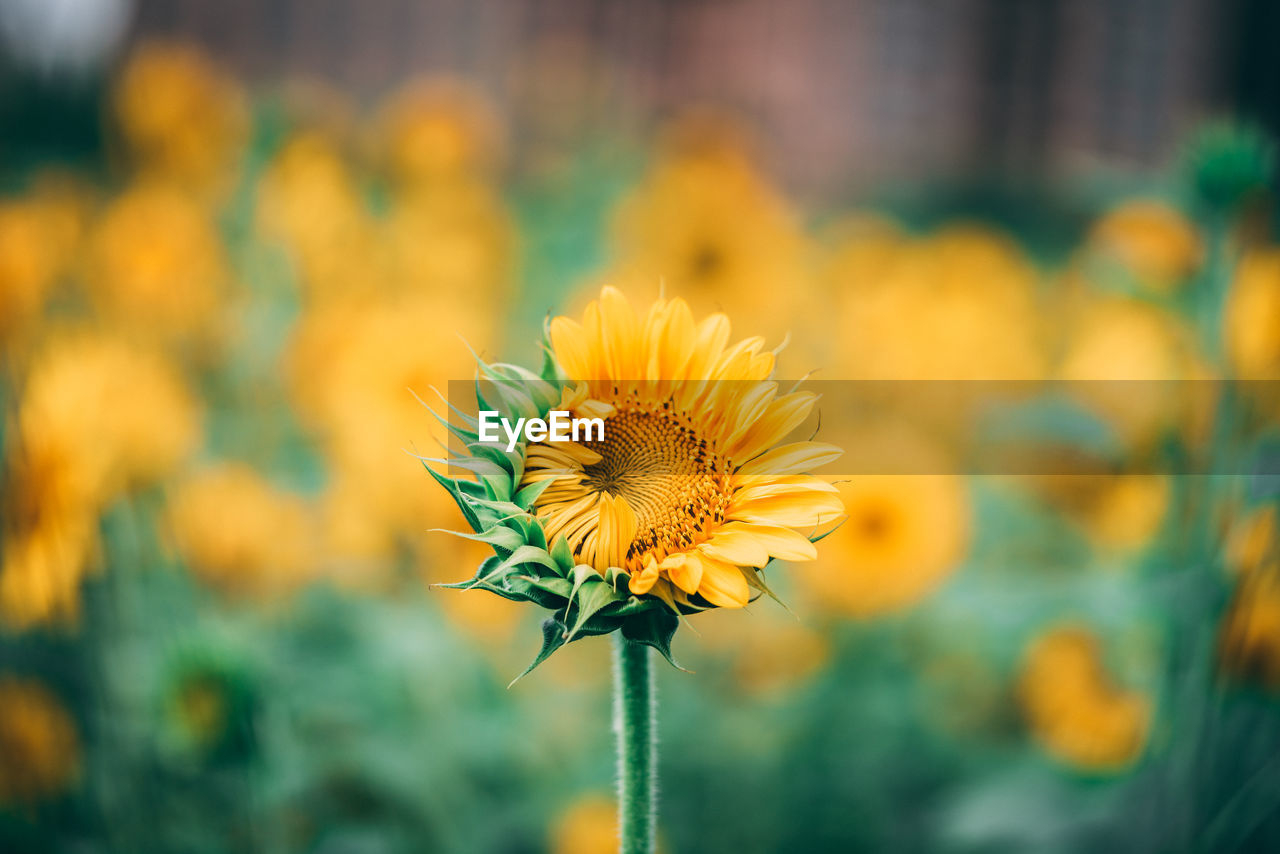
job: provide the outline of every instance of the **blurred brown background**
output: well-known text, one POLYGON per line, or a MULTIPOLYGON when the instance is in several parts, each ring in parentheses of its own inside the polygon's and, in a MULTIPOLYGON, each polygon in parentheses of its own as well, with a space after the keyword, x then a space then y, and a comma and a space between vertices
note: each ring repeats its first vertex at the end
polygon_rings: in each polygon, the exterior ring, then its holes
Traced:
POLYGON ((793 190, 811 198, 923 173, 938 176, 974 174, 1070 176, 1084 169, 1156 167, 1167 162, 1186 130, 1204 117, 1241 112, 1274 126, 1280 66, 1267 62, 1278 15, 1273 5, 1255 0, 793 0, 784 4, 762 0, 560 0, 475 3, 464 0, 280 0, 268 4, 247 0, 140 0, 132 27, 132 36, 175 36, 204 45, 252 81, 306 73, 372 97, 417 71, 452 71, 482 83, 513 120, 516 135, 556 134, 566 140, 603 128, 624 133, 693 98, 726 104, 751 116, 761 129, 770 162, 793 190))

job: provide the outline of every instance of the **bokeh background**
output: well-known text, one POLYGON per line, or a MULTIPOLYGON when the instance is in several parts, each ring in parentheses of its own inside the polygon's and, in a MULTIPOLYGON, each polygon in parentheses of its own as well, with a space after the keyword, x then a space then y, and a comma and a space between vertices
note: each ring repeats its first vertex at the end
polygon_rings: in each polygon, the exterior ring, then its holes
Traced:
POLYGON ((1272 135, 1280 128, 1280 13, 1263 0, 1092 0, 545 2, 3 0, 0 4, 0 430, 0 850, 72 852, 602 852, 614 847, 608 641, 574 642, 508 691, 538 647, 540 616, 484 593, 430 588, 469 577, 484 552, 435 529, 459 527, 458 514, 410 454, 437 448, 432 419, 415 397, 471 376, 472 353, 537 365, 543 317, 577 310, 606 282, 643 301, 664 290, 731 317, 736 332, 787 342, 780 373, 833 380, 1074 382, 1069 400, 1028 397, 996 425, 1027 448, 1017 476, 976 467, 945 402, 892 421, 829 420, 823 430, 860 455, 839 483, 851 516, 812 566, 778 567, 769 580, 787 604, 700 615, 678 633, 675 654, 694 674, 660 671, 663 851, 1254 851, 1280 848, 1280 579, 1276 526, 1280 349, 1280 249, 1275 248, 1272 135), (878 459, 918 460, 920 475, 867 475, 878 459))

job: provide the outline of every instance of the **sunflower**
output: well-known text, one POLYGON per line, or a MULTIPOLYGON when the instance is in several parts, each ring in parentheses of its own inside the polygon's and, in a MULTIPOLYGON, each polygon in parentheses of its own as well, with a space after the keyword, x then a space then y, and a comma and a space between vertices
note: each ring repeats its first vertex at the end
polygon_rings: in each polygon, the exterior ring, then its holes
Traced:
POLYGON ((139 171, 176 183, 203 196, 216 197, 230 189, 249 135, 249 114, 246 98, 236 81, 205 55, 189 47, 172 43, 149 43, 135 50, 117 76, 111 97, 112 123, 132 162, 139 171))
POLYGON ((488 315, 433 296, 420 293, 368 300, 342 299, 321 303, 303 315, 289 345, 284 368, 299 415, 315 435, 333 473, 320 505, 325 556, 336 565, 329 568, 348 579, 376 580, 375 566, 383 566, 400 544, 439 560, 458 555, 437 537, 421 536, 426 529, 457 524, 457 511, 443 494, 429 486, 405 448, 427 449, 436 446, 415 395, 428 398, 431 387, 442 388, 470 366, 469 356, 453 336, 459 333, 475 347, 484 347, 490 335, 488 315), (424 330, 437 330, 438 334, 424 338, 424 330))
POLYGON ((739 128, 721 116, 696 111, 679 119, 664 130, 657 159, 638 185, 621 199, 613 215, 610 232, 611 262, 596 282, 624 283, 630 289, 661 281, 700 313, 733 302, 737 321, 764 334, 781 336, 808 319, 802 309, 805 295, 813 293, 813 251, 796 211, 752 157, 750 142, 739 128))
POLYGON ((1008 235, 980 224, 956 223, 925 237, 912 238, 896 233, 891 224, 866 222, 836 229, 836 243, 823 273, 828 287, 844 304, 838 318, 841 329, 859 329, 858 335, 839 335, 836 347, 837 366, 852 380, 936 380, 1035 381, 1046 374, 1045 334, 1037 292, 1038 273, 1032 263, 1008 235))
POLYGON ((167 527, 180 556, 200 580, 229 595, 255 595, 266 599, 292 591, 308 580, 316 565, 316 533, 312 510, 303 497, 275 488, 248 464, 227 462, 205 468, 179 485, 172 496, 166 515, 167 527))
POLYGON ((200 438, 200 407, 174 366, 153 352, 101 335, 60 333, 37 354, 25 380, 16 418, 5 438, 6 498, 0 522, 6 546, 0 568, 0 621, 21 628, 77 614, 79 582, 97 548, 97 515, 104 506, 132 489, 149 486, 167 475, 193 451, 200 438))
POLYGON ((1256 679, 1273 690, 1280 687, 1280 565, 1269 563, 1243 576, 1237 585, 1219 631, 1218 653, 1225 669, 1232 674, 1256 679))
POLYGON ((229 261, 215 222, 205 209, 184 192, 168 184, 146 181, 133 185, 111 203, 89 235, 84 270, 91 300, 101 317, 142 340, 176 344, 201 344, 218 337, 222 304, 230 285, 229 261))
POLYGON ((1122 296, 1070 294, 1065 307, 1067 341, 1058 366, 1058 376, 1085 409, 1104 418, 1113 428, 1127 448, 1142 449, 1170 431, 1196 436, 1204 427, 1206 401, 1194 382, 1210 376, 1188 330, 1173 315, 1152 304, 1122 296))
POLYGON ((1033 642, 1025 658, 1019 684, 1019 698, 1028 723, 1043 748, 1058 760, 1086 771, 1115 772, 1132 765, 1144 752, 1153 712, 1150 700, 1139 692, 1117 686, 1105 667, 1100 642, 1091 631, 1081 626, 1064 625, 1052 628, 1033 642))
POLYGON ((1084 250, 1084 264, 1102 267, 1098 272, 1105 273, 1106 268, 1117 265, 1134 278, 1141 289, 1161 294, 1169 294, 1188 281, 1196 272, 1203 260, 1204 250, 1201 238, 1194 225, 1177 209, 1156 200, 1138 199, 1127 201, 1109 211, 1093 225, 1084 250))
POLYGON ((18 676, 0 674, 0 805, 27 804, 59 795, 71 788, 79 772, 80 748, 74 722, 58 698, 39 682, 18 676))
POLYGON ((582 796, 569 805, 557 819, 549 831, 548 848, 554 854, 608 854, 617 850, 619 833, 616 805, 612 799, 603 795, 590 794, 582 796))
POLYGON ((852 473, 836 485, 848 516, 844 525, 830 537, 819 560, 795 568, 802 597, 823 613, 864 619, 904 610, 927 598, 950 579, 967 557, 973 536, 973 511, 968 489, 943 448, 899 421, 894 420, 862 425, 838 433, 837 442, 851 450, 841 467, 852 473), (884 466, 903 466, 903 473, 885 473, 884 466))
POLYGON ((713 607, 740 608, 767 589, 759 571, 772 560, 812 561, 819 532, 839 518, 843 509, 835 487, 805 472, 840 455, 834 446, 811 441, 781 443, 809 417, 817 397, 803 390, 782 394, 771 377, 776 357, 756 338, 729 344, 729 319, 717 313, 697 323, 683 299, 659 300, 640 316, 619 290, 607 286, 579 320, 557 316, 547 327, 548 363, 541 376, 517 367, 481 365, 486 382, 478 384, 480 408, 539 418, 554 408, 603 422, 603 435, 579 442, 526 441, 515 451, 478 441, 477 430, 451 427, 475 455, 448 461, 480 476, 478 482, 432 473, 452 494, 478 535, 498 549, 471 581, 452 586, 485 588, 509 598, 536 601, 559 612, 545 629, 543 658, 568 639, 621 629, 625 637, 652 645, 668 656, 677 615, 713 607))
POLYGON ((1280 249, 1269 248, 1248 253, 1238 265, 1224 311, 1223 334, 1231 367, 1236 377, 1246 381, 1265 381, 1280 378, 1280 249))

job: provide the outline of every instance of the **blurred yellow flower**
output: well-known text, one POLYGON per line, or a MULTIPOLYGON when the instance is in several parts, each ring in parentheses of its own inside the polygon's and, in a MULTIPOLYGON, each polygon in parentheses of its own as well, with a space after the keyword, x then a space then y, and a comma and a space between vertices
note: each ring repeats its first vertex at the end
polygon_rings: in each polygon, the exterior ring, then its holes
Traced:
POLYGON ((1118 263, 1132 275, 1142 287, 1157 293, 1169 293, 1190 278, 1202 263, 1204 251, 1201 239, 1195 227, 1181 212, 1166 204, 1155 200, 1139 199, 1124 202, 1108 212, 1093 225, 1085 247, 1085 253, 1095 253, 1102 260, 1118 263))
POLYGON ((0 200, 0 346, 17 337, 29 338, 38 324, 34 323, 58 280, 67 270, 76 254, 84 223, 86 200, 82 188, 65 176, 50 173, 35 180, 31 188, 19 197, 0 200))
MULTIPOLYGON (((1221 628, 1220 637, 1220 654, 1225 668, 1230 672, 1257 678, 1273 689, 1280 688, 1280 563, 1270 562, 1244 575, 1239 581, 1221 628)), ((1273 540, 1272 557, 1275 553, 1273 540)))
MULTIPOLYGON (((498 650, 509 650, 516 630, 527 609, 521 604, 496 596, 471 596, 441 595, 434 598, 450 623, 468 636, 498 650)), ((482 548, 458 549, 453 556, 446 558, 437 552, 437 565, 432 567, 433 573, 445 577, 459 568, 477 565, 493 552, 482 544, 471 543, 482 548)))
POLYGON ((446 493, 424 480, 421 462, 410 455, 441 456, 435 436, 443 433, 418 398, 434 399, 433 388, 448 396, 450 381, 470 383, 476 366, 458 336, 480 350, 489 337, 489 315, 423 294, 376 301, 339 301, 318 306, 303 317, 291 341, 286 368, 297 410, 317 435, 331 465, 332 482, 323 509, 325 535, 332 540, 325 553, 370 561, 389 555, 396 544, 408 536, 417 550, 427 529, 454 525, 458 511, 446 493))
POLYGON ((1239 263, 1225 309, 1223 330, 1230 362, 1236 376, 1245 380, 1280 380, 1280 249, 1270 248, 1247 254, 1239 263))
POLYGON ((223 463, 199 471, 180 484, 171 495, 166 516, 167 527, 180 556, 201 581, 227 594, 264 597, 288 594, 311 577, 316 563, 319 533, 310 507, 304 498, 276 489, 251 467, 242 463, 223 463))
POLYGON ((246 99, 237 82, 196 49, 180 44, 152 43, 139 47, 131 54, 116 80, 111 100, 116 125, 134 166, 141 172, 177 183, 187 189, 201 193, 217 193, 229 189, 237 178, 238 162, 248 138, 248 112, 246 99))
POLYGON ((1058 760, 1083 770, 1098 772, 1116 772, 1133 764, 1144 751, 1149 732, 1152 713, 1151 703, 1143 694, 1117 687, 1106 670, 1098 640, 1087 628, 1066 624, 1047 631, 1033 641, 1025 656, 1019 682, 1019 696, 1026 721, 1045 750, 1058 760))
POLYGON ((840 335, 836 366, 842 378, 874 380, 1036 380, 1046 375, 1047 357, 1036 292, 1037 272, 1018 247, 1007 236, 981 225, 955 224, 924 238, 910 240, 895 235, 890 228, 856 230, 835 247, 826 271, 830 289, 841 297, 844 307, 839 320, 840 335))
POLYGON ((1169 477, 1152 475, 1120 475, 1108 479, 1084 515, 1085 526, 1097 543, 1107 548, 1122 551, 1136 550, 1150 542, 1159 531, 1169 506, 1172 486, 1169 477))
POLYGON ((67 333, 51 340, 28 374, 21 400, 16 440, 23 452, 48 448, 66 453, 86 480, 86 498, 101 502, 134 485, 152 482, 168 473, 193 450, 200 437, 200 406, 177 368, 154 352, 101 335, 67 333))
POLYGON ((616 806, 611 799, 600 795, 589 795, 580 798, 566 808, 557 819, 550 831, 548 843, 550 854, 612 854, 618 850, 619 840, 616 806))
POLYGON ((822 542, 823 548, 816 562, 793 568, 811 606, 826 612, 866 618, 901 610, 923 599, 941 585, 965 558, 972 535, 972 510, 964 479, 950 473, 951 467, 939 449, 905 429, 884 425, 864 426, 836 438, 842 447, 851 448, 842 466, 851 473, 835 483, 847 516, 843 524, 822 542), (911 461, 910 474, 866 473, 874 460, 894 469, 899 461, 911 461))
POLYGON ((768 608, 755 612, 752 620, 744 621, 723 611, 713 610, 700 618, 698 626, 702 648, 729 659, 736 683, 745 693, 762 697, 775 697, 804 683, 826 664, 830 656, 830 644, 825 636, 778 608, 768 608))
POLYGON ((1228 536, 1225 553, 1226 567, 1236 575, 1245 575, 1258 570, 1274 567, 1280 568, 1280 539, 1277 535, 1277 509, 1273 504, 1258 509, 1233 526, 1228 536))
POLYGON ((318 130, 305 130, 290 136, 275 154, 260 180, 257 193, 256 225, 266 239, 279 242, 291 253, 303 286, 310 295, 321 297, 376 289, 386 275, 378 257, 377 235, 348 156, 339 139, 318 130))
POLYGON ((74 722, 60 701, 40 683, 26 678, 5 675, 0 677, 0 805, 23 805, 58 796, 73 786, 79 772, 80 748, 74 722))
POLYGON ((388 172, 399 188, 413 188, 437 182, 488 176, 494 172, 501 153, 502 135, 497 116, 481 94, 460 81, 425 78, 411 82, 394 95, 383 107, 377 123, 378 137, 388 172))
POLYGON ((824 542, 824 550, 816 564, 797 567, 797 575, 817 608, 856 617, 867 617, 900 610, 914 604, 939 587, 963 560, 971 537, 971 512, 963 481, 954 475, 852 475, 836 485, 849 519, 824 542))
POLYGON ((603 280, 629 291, 647 295, 662 285, 665 295, 682 297, 699 316, 732 305, 737 326, 777 341, 803 325, 813 282, 813 253, 796 213, 757 169, 736 131, 704 116, 689 117, 668 130, 666 143, 654 164, 638 186, 619 203, 612 222, 612 257, 607 271, 596 278, 592 290, 603 280))
POLYGON ((1049 500, 1082 528, 1096 546, 1105 551, 1120 553, 1134 552, 1149 544, 1159 532, 1166 517, 1172 494, 1172 482, 1168 476, 1139 474, 1069 474, 1034 478, 1036 485, 1049 500))
POLYGON ((145 182, 130 188, 112 202, 90 234, 85 272, 92 300, 103 318, 129 333, 150 340, 201 345, 217 339, 224 319, 220 310, 230 277, 222 241, 208 213, 188 196, 174 187, 145 182))
POLYGON ((1164 310, 1135 299, 1111 296, 1090 296, 1069 307, 1067 325, 1068 339, 1059 364, 1059 375, 1075 398, 1114 426, 1127 447, 1142 446, 1169 430, 1185 434, 1198 430, 1204 413, 1198 403, 1200 396, 1188 381, 1206 379, 1208 370, 1198 356, 1189 330, 1164 310))
POLYGON ((49 518, 29 527, 17 526, 7 532, 3 560, 0 564, 0 623, 20 630, 42 623, 73 620, 79 613, 78 592, 81 578, 97 547, 96 519, 82 512, 60 518, 49 518))
POLYGON ((514 271, 515 230, 494 187, 477 181, 459 181, 440 188, 421 190, 399 196, 382 230, 388 245, 388 261, 394 286, 412 292, 429 292, 438 300, 453 300, 457 310, 471 310, 501 317, 500 309, 514 271))
POLYGON ((96 516, 100 509, 126 489, 151 483, 169 472, 192 451, 200 435, 198 405, 174 368, 152 353, 109 338, 67 333, 50 341, 26 376, 18 414, 6 440, 9 502, 3 519, 7 540, 0 580, 0 617, 20 627, 77 614, 79 580, 96 546, 96 516))

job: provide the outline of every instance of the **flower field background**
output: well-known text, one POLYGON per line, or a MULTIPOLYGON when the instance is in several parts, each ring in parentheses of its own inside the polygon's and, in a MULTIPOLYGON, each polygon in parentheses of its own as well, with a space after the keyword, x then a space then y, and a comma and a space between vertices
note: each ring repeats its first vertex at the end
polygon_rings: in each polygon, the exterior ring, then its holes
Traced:
POLYGON ((411 81, 370 107, 315 83, 258 91, 191 45, 155 42, 131 49, 94 101, 99 143, 77 156, 0 160, 0 327, 3 451, 0 559, 0 850, 91 852, 600 852, 614 849, 608 645, 598 637, 571 644, 508 691, 539 645, 535 616, 487 593, 430 587, 471 577, 487 548, 436 530, 460 528, 460 514, 413 454, 436 456, 444 436, 420 401, 475 373, 475 356, 535 363, 545 316, 576 312, 607 283, 643 302, 664 291, 782 349, 780 376, 826 380, 1079 382, 1082 396, 1068 406, 1032 399, 1003 425, 1040 461, 1016 475, 976 469, 955 444, 945 402, 907 423, 840 419, 822 427, 853 459, 837 482, 849 518, 809 564, 768 569, 781 600, 692 616, 674 654, 694 675, 663 668, 661 851, 1248 851, 1280 846, 1280 555, 1275 504, 1280 361, 1280 249, 1274 248, 1272 141, 1249 126, 1211 124, 1188 134, 1180 156, 1159 174, 1106 175, 1054 199, 962 198, 942 188, 805 207, 787 196, 742 115, 705 108, 682 109, 639 138, 604 139, 512 178, 506 116, 474 85, 438 76, 411 81), (882 457, 918 462, 916 474, 866 473, 882 457), (1197 407, 1197 382, 1216 394, 1197 407))

